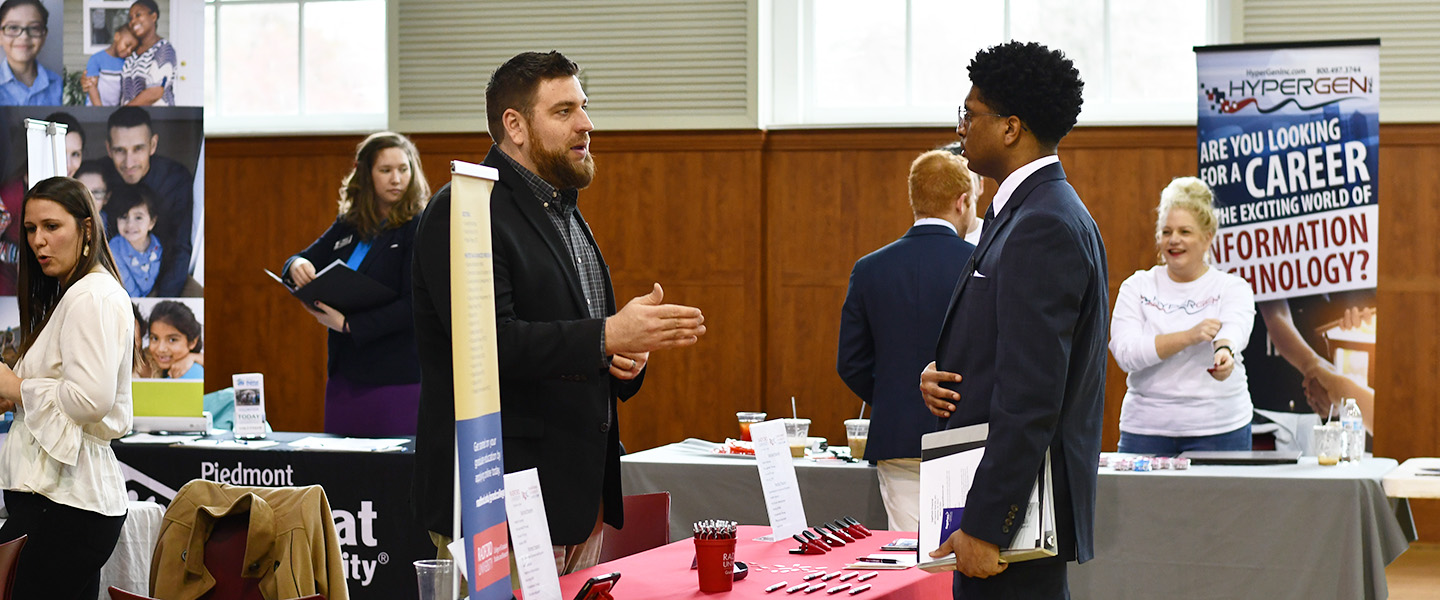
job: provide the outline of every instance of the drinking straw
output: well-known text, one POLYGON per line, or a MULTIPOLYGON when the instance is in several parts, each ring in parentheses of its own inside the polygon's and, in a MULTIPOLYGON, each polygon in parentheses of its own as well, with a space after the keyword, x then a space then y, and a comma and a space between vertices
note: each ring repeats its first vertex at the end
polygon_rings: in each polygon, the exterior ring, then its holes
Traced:
POLYGON ((796 408, 796 403, 795 398, 793 395, 791 399, 792 407, 792 416, 796 419, 798 419, 798 411, 796 408))

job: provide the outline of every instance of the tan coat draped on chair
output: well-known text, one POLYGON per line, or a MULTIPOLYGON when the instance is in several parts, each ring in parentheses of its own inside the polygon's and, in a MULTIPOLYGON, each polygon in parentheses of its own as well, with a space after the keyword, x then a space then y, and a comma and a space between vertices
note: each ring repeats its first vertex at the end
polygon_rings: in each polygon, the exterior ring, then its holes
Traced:
POLYGON ((205 545, 217 520, 226 516, 249 514, 248 529, 240 578, 258 578, 260 591, 266 600, 279 600, 320 593, 332 600, 349 600, 340 548, 327 497, 320 486, 294 487, 242 487, 196 479, 183 486, 167 509, 153 557, 150 578, 151 595, 172 600, 195 600, 215 586, 217 581, 204 564, 205 545))

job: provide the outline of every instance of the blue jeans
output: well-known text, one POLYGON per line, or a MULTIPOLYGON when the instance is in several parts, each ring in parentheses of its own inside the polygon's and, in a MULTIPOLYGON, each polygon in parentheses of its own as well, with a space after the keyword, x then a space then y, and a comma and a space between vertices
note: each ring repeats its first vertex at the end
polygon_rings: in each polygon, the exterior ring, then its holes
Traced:
POLYGON ((1118 448, 1118 452, 1137 454, 1163 456, 1174 456, 1189 450, 1205 451, 1212 450, 1252 450, 1251 425, 1247 423, 1238 429, 1225 433, 1203 436, 1178 437, 1149 435, 1121 432, 1118 448))

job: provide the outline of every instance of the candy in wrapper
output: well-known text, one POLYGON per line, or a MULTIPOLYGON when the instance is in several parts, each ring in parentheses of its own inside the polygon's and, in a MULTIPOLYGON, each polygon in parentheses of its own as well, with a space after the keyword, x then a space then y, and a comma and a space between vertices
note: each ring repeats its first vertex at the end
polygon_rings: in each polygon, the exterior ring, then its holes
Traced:
POLYGON ((1177 457, 1174 461, 1173 468, 1176 470, 1187 470, 1190 468, 1191 460, 1185 457, 1177 457))

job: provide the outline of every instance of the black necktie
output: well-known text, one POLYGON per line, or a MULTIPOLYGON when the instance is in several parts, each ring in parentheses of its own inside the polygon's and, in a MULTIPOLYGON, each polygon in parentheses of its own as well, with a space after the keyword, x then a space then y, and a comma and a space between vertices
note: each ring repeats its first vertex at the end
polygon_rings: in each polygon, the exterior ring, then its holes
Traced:
POLYGON ((984 231, 990 224, 994 218, 994 211, 995 207, 993 201, 987 208, 987 210, 983 217, 982 230, 982 236, 984 231))

